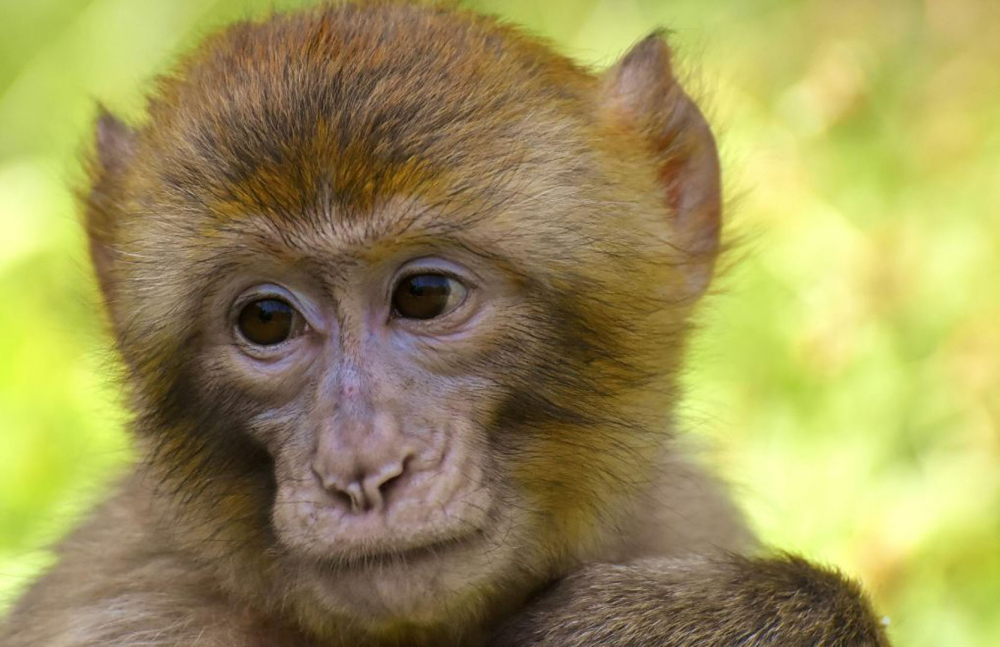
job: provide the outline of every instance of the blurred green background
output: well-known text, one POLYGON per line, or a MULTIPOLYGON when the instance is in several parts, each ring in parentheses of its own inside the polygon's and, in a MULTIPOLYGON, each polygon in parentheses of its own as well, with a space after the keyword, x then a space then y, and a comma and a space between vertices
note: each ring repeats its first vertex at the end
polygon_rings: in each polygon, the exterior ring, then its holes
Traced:
MULTIPOLYGON (((717 294, 706 304, 684 414, 710 450, 706 455, 734 485, 759 532, 779 547, 799 551, 863 578, 888 617, 898 646, 1000 645, 1000 217, 1000 4, 994 0, 738 0, 714 2, 695 0, 484 0, 466 3, 523 23, 578 59, 601 65, 656 26, 668 26, 691 87, 706 103, 720 134, 731 203, 731 233, 740 239, 717 294)), ((69 188, 80 180, 79 152, 87 143, 96 99, 133 118, 141 112, 143 88, 180 50, 221 23, 300 3, 239 0, 0 0, 0 610, 50 558, 44 546, 68 529, 130 455, 107 351, 69 188)))

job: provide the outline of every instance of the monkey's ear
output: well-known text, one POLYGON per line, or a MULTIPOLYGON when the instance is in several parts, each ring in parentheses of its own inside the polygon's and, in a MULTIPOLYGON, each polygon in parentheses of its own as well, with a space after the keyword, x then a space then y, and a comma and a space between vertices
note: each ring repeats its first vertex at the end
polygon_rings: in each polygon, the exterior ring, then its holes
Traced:
POLYGON ((99 103, 95 131, 95 143, 98 162, 104 172, 118 174, 125 169, 131 160, 135 145, 135 133, 121 120, 99 103))
POLYGON ((703 115, 674 77, 669 49, 661 32, 654 32, 636 45, 604 75, 601 100, 607 117, 616 123, 636 131, 644 138, 658 165, 658 173, 678 247, 689 259, 684 264, 686 282, 691 297, 698 297, 708 287, 719 246, 721 214, 720 166, 714 137, 703 115))
POLYGON ((117 216, 115 194, 119 189, 122 175, 131 163, 135 148, 136 137, 135 132, 100 104, 95 126, 92 183, 86 202, 85 217, 85 227, 89 242, 90 254, 102 293, 106 301, 110 303, 112 299, 112 268, 114 261, 114 245, 117 216))

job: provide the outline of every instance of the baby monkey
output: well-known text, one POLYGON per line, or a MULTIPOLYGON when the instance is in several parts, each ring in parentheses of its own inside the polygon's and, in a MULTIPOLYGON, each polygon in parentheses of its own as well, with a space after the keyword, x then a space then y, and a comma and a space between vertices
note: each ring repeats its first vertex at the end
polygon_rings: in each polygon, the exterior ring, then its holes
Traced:
POLYGON ((171 647, 724 646, 876 647, 889 644, 859 587, 837 574, 793 557, 764 555, 720 485, 678 449, 674 411, 691 312, 709 284, 720 243, 720 170, 714 139, 705 119, 674 78, 669 49, 659 33, 649 36, 603 73, 593 73, 511 26, 461 10, 386 1, 322 7, 232 26, 207 40, 156 84, 140 126, 100 113, 83 207, 91 254, 128 387, 132 433, 141 459, 113 496, 58 548, 59 562, 21 598, 0 631, 4 647, 151 646, 171 647))

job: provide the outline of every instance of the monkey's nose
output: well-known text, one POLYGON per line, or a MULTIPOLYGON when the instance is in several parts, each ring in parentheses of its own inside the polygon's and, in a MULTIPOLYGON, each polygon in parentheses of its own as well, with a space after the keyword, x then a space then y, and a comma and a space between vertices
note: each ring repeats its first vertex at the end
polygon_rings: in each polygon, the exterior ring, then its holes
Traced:
POLYGON ((399 454, 381 461, 379 465, 371 467, 365 464, 371 462, 358 460, 356 455, 353 460, 341 455, 332 460, 323 460, 319 455, 313 463, 312 470, 325 490, 338 497, 348 505, 354 514, 368 511, 379 512, 385 507, 387 495, 398 483, 406 471, 409 455, 406 451, 399 454))

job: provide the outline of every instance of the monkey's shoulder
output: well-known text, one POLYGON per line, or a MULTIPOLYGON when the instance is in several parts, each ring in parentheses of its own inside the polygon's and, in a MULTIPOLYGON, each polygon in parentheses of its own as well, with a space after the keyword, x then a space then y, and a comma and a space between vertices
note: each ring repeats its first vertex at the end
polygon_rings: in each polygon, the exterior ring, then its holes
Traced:
POLYGON ((744 554, 757 548, 758 542, 724 482, 702 463, 691 449, 671 447, 664 451, 657 463, 653 478, 647 490, 636 498, 630 531, 622 535, 626 542, 621 555, 612 555, 614 561, 641 556, 668 557, 685 557, 690 555, 721 552, 744 554))
POLYGON ((169 645, 238 646, 242 647, 308 645, 303 636, 267 622, 230 602, 204 567, 174 546, 152 502, 151 487, 135 474, 122 480, 103 504, 94 510, 75 531, 54 547, 58 562, 31 586, 5 620, 0 621, 0 643, 8 647, 73 647, 87 645, 169 645))

